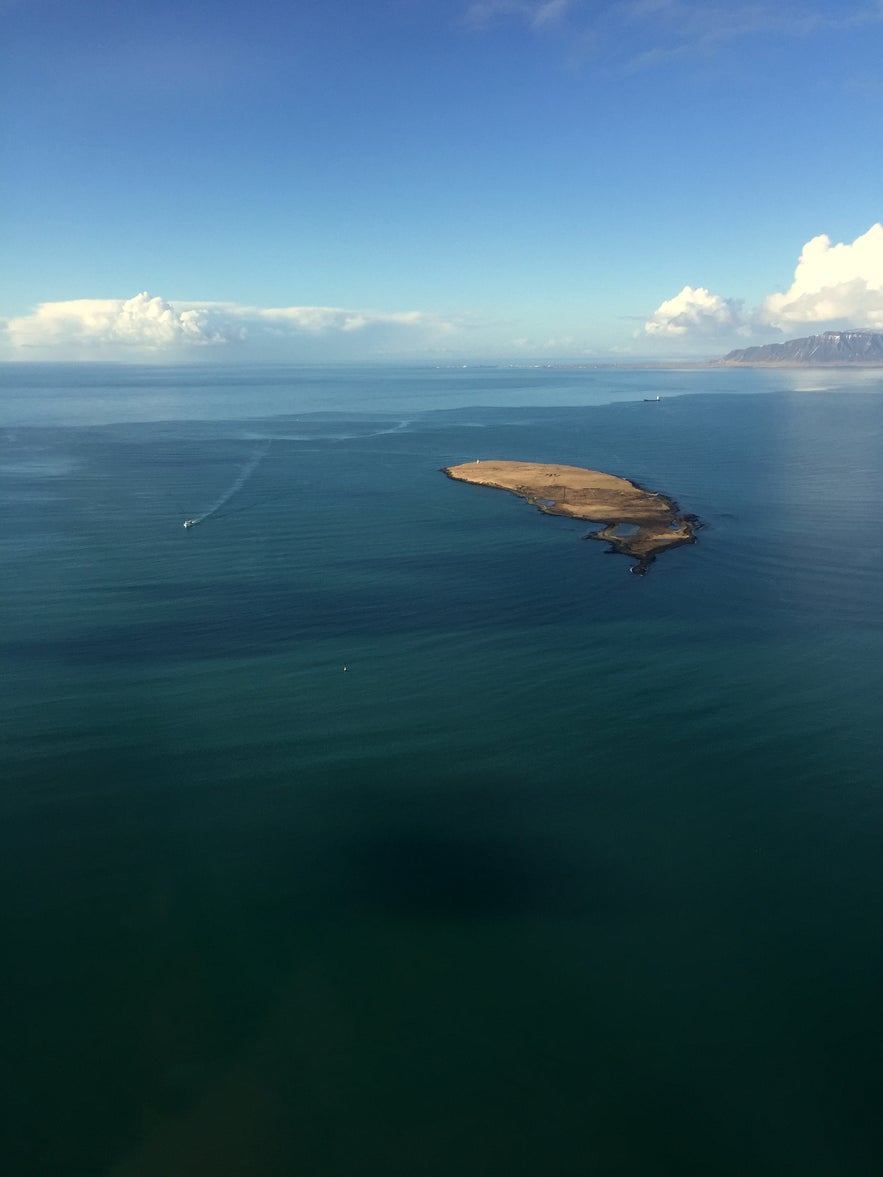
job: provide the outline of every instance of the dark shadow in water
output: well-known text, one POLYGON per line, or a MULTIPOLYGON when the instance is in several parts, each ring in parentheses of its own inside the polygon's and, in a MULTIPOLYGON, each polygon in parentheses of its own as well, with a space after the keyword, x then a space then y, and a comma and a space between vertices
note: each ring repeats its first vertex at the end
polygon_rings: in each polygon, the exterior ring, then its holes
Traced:
MULTIPOLYGON (((647 899, 636 882, 624 880, 620 866, 609 861, 593 831, 593 815, 583 812, 575 838, 568 815, 575 818, 571 797, 547 786, 541 790, 511 781, 467 781, 462 776, 455 782, 448 778, 428 786, 419 801, 392 783, 367 803, 354 798, 355 820, 338 830, 325 865, 333 877, 331 903, 358 914, 367 910, 416 921, 462 921, 568 917, 595 923, 643 917, 647 899)), ((345 789, 337 794, 336 803, 346 805, 345 789)))
POLYGON ((457 837, 428 829, 399 829, 382 833, 354 848, 350 865, 360 900, 411 916, 458 919, 517 915, 536 907, 543 889, 542 867, 506 840, 489 836, 457 837))

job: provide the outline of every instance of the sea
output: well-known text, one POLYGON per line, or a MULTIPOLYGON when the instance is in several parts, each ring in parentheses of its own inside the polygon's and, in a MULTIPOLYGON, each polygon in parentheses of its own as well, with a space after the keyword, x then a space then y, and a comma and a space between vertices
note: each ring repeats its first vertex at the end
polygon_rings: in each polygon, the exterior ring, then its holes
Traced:
POLYGON ((6 1088, 2 1172, 20 1177, 873 1177, 883 1171, 883 795, 883 371, 380 366, 266 366, 0 365, 2 846, 6 1088), (443 467, 492 457, 598 467, 668 496, 702 521, 695 544, 664 553, 643 577, 631 575, 629 558, 582 539, 592 523, 546 516, 510 494, 446 479, 443 467))

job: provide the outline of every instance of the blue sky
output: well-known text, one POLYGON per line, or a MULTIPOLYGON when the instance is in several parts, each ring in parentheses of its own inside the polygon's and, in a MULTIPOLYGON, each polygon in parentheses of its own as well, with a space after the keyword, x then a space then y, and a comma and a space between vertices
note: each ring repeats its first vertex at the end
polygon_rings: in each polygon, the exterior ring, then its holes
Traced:
POLYGON ((161 0, 0 0, 3 182, 0 188, 0 358, 165 360, 580 359, 716 356, 731 348, 845 326, 883 328, 883 118, 883 2, 870 0, 698 3, 687 0, 263 0, 194 4, 161 0))

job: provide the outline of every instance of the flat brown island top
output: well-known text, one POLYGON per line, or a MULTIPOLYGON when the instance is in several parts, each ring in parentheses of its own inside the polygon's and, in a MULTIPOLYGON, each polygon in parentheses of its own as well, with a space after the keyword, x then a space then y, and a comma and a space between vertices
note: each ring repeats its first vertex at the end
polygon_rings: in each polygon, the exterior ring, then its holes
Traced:
POLYGON ((611 544, 611 550, 630 556, 637 561, 630 571, 642 575, 660 552, 695 542, 699 521, 696 516, 681 514, 673 501, 658 493, 644 490, 626 479, 598 471, 566 465, 483 459, 446 468, 442 471, 452 479, 506 490, 523 498, 544 513, 605 523, 602 529, 588 534, 583 538, 604 540, 611 544))

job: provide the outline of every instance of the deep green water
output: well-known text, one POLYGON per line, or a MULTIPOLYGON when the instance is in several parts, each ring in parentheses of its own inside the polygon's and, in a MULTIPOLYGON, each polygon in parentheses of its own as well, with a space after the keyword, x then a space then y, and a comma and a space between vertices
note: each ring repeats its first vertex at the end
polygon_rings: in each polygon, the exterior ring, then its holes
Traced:
POLYGON ((4 603, 1 719, 6 751, 2 803, 7 1013, 3 1051, 12 1067, 3 1172, 31 1177, 302 1174, 306 1177, 781 1177, 870 1177, 881 1169, 881 802, 883 379, 870 373, 146 369, 5 366, 0 421, 4 603), (484 455, 597 466, 668 494, 706 523, 696 545, 663 555, 645 578, 629 576, 627 560, 581 540, 583 524, 541 516, 515 497, 447 481, 438 468, 484 455))

